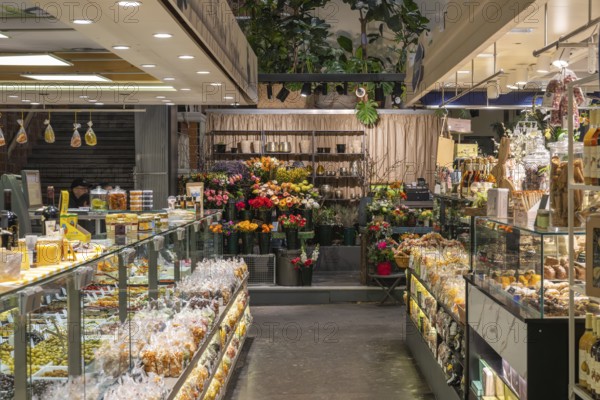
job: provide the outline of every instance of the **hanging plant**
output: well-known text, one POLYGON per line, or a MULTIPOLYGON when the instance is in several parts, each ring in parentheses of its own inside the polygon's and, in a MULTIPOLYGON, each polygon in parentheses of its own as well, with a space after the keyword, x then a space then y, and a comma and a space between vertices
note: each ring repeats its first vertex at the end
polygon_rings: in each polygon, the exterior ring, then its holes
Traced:
POLYGON ((90 120, 87 124, 88 128, 85 135, 85 141, 88 146, 95 146, 97 143, 97 138, 93 129, 92 128, 93 123, 90 118, 90 120))
POLYGON ((373 100, 366 99, 357 103, 355 111, 357 119, 364 125, 368 127, 375 126, 379 120, 379 115, 377 111, 377 103, 373 100))
POLYGON ((44 134, 44 139, 46 143, 50 143, 50 144, 55 142, 55 134, 53 128, 50 123, 50 112, 48 115, 48 119, 44 119, 44 125, 46 125, 45 131, 44 134))

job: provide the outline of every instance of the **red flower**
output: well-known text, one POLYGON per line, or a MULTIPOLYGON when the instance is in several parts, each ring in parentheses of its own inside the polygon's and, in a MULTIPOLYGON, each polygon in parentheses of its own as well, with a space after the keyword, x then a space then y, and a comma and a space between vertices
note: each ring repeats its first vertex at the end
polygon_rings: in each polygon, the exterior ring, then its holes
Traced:
POLYGON ((311 266, 313 264, 313 260, 311 259, 307 259, 304 264, 307 267, 311 266))
POLYGON ((238 211, 245 210, 246 208, 246 203, 245 205, 244 201, 240 201, 236 203, 235 206, 238 211))

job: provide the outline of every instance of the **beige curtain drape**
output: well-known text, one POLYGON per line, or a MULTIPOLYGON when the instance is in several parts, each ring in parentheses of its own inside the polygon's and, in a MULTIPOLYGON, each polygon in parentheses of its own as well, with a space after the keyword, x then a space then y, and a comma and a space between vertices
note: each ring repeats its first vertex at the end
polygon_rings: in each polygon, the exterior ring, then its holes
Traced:
MULTIPOLYGON (((425 178, 431 187, 434 183, 437 149, 437 140, 441 127, 441 120, 432 114, 382 114, 379 124, 372 128, 366 128, 360 124, 353 114, 294 114, 291 109, 289 114, 234 114, 214 112, 208 113, 207 124, 207 131, 314 131, 362 131, 366 132, 366 144, 368 156, 367 179, 370 183, 400 180, 411 183, 420 177, 425 178)), ((334 153, 336 143, 346 143, 347 148, 355 138, 330 136, 317 137, 315 147, 331 147, 334 153)), ((286 141, 292 142, 294 152, 297 148, 297 143, 303 136, 282 133, 272 135, 275 142, 286 141)), ((252 136, 244 135, 227 137, 227 147, 235 147, 238 141, 252 139, 252 136)), ((269 135, 266 141, 271 141, 269 135)))

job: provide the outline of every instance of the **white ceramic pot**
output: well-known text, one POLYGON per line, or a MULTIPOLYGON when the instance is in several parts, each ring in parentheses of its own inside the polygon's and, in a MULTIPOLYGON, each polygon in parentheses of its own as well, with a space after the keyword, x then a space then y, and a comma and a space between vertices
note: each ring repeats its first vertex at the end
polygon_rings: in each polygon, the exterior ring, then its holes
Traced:
POLYGON ((246 154, 251 153, 251 141, 247 140, 244 140, 240 142, 240 149, 241 153, 245 153, 246 154))
POLYGON ((311 153, 312 149, 311 148, 311 140, 300 140, 299 144, 300 146, 300 152, 303 153, 311 153))
POLYGON ((254 153, 261 153, 261 141, 253 141, 252 144, 252 149, 254 153))

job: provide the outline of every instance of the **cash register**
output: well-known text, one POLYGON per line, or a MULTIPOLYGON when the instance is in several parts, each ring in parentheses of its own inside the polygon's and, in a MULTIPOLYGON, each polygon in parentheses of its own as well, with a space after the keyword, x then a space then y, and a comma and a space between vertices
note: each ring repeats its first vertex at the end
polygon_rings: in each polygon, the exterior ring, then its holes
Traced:
POLYGON ((431 193, 425 179, 423 178, 418 178, 416 183, 409 185, 410 184, 405 185, 406 201, 429 201, 431 198, 431 193))

